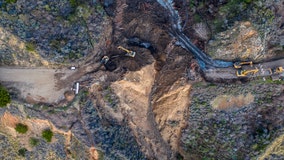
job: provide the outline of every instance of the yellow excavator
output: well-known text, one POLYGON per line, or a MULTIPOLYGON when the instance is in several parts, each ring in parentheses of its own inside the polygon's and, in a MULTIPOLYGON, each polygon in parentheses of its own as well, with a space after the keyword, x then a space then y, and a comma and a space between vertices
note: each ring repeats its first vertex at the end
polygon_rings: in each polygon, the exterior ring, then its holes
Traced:
POLYGON ((283 67, 278 67, 274 69, 273 68, 273 73, 277 73, 276 74, 284 72, 284 71, 283 67))
POLYGON ((254 75, 260 70, 256 68, 255 69, 247 70, 240 70, 242 69, 237 70, 236 75, 239 77, 244 77, 251 73, 254 75))
POLYGON ((136 52, 129 50, 121 46, 119 46, 118 49, 120 49, 126 52, 126 56, 133 57, 135 57, 136 53, 136 52))
POLYGON ((250 65, 252 68, 253 62, 252 61, 248 61, 246 62, 235 62, 234 64, 234 68, 238 69, 242 67, 242 65, 250 65))

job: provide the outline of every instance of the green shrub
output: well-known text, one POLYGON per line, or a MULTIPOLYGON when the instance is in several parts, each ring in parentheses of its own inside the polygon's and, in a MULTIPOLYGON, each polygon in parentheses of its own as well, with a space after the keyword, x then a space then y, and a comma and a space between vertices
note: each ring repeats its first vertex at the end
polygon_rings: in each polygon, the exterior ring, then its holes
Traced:
POLYGON ((22 148, 18 150, 18 155, 23 156, 21 157, 25 157, 25 152, 26 154, 27 150, 26 148, 22 148))
POLYGON ((37 138, 31 137, 29 140, 30 145, 33 147, 38 145, 39 141, 37 138))
POLYGON ((16 126, 15 130, 19 133, 23 134, 27 132, 28 130, 28 126, 24 124, 20 123, 19 122, 16 126))
POLYGON ((10 96, 8 92, 4 87, 0 85, 0 107, 5 107, 7 104, 11 102, 10 96))
POLYGON ((51 142, 52 136, 53 138, 53 132, 49 129, 47 129, 42 132, 42 136, 47 142, 51 142))
POLYGON ((70 5, 74 8, 77 7, 78 3, 77 0, 69 0, 70 5))
POLYGON ((29 42, 27 43, 26 44, 26 50, 30 52, 32 52, 36 51, 36 47, 34 43, 30 42, 29 42))
POLYGON ((9 4, 10 3, 16 3, 18 1, 16 0, 5 0, 5 2, 9 4))

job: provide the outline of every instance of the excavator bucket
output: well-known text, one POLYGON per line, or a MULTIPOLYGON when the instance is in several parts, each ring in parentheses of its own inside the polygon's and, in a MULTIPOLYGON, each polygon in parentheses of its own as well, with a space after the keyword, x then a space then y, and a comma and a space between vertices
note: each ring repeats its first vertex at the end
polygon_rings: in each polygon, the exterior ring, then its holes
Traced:
POLYGON ((126 56, 133 57, 134 58, 136 54, 136 52, 132 51, 128 53, 126 53, 126 56))

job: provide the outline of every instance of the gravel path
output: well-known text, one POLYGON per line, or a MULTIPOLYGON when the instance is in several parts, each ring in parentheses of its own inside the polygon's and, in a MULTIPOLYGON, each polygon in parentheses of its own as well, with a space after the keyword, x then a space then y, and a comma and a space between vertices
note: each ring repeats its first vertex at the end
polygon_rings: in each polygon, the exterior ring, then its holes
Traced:
MULTIPOLYGON (((60 80, 63 80, 68 76, 72 74, 72 70, 66 70, 44 69, 39 69, 17 68, 0 68, 0 82, 7 83, 9 88, 10 87, 14 87, 20 90, 20 96, 25 99, 31 99, 35 101, 38 101, 48 103, 52 103, 57 102, 62 99, 64 98, 64 93, 68 88, 57 89, 56 86, 57 81, 55 77, 56 75, 60 75, 60 80)), ((70 88, 71 86, 73 84, 70 84, 70 88)))

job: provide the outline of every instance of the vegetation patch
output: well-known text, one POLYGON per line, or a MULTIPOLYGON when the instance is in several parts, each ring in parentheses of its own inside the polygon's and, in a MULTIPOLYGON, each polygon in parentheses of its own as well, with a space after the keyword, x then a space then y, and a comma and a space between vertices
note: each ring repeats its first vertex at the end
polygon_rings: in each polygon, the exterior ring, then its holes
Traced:
POLYGON ((47 142, 51 142, 52 136, 53 138, 53 132, 49 129, 47 129, 42 132, 42 136, 47 142))
POLYGON ((69 0, 70 5, 74 8, 75 8, 79 5, 78 4, 77 0, 69 0))
POLYGON ((28 126, 24 124, 20 123, 19 122, 16 126, 15 130, 19 133, 24 134, 28 131, 28 126))
POLYGON ((27 151, 27 149, 26 148, 22 148, 18 150, 18 155, 23 156, 21 157, 25 157, 25 155, 27 151))
POLYGON ((0 107, 5 107, 7 104, 11 102, 10 96, 8 92, 4 87, 0 85, 0 107))
POLYGON ((39 140, 37 138, 31 137, 29 140, 30 145, 33 147, 38 145, 39 144, 39 140))
POLYGON ((16 3, 18 1, 16 0, 6 0, 4 1, 8 4, 12 3, 16 3))
POLYGON ((98 160, 103 160, 104 158, 104 153, 102 151, 98 150, 97 151, 99 155, 98 156, 98 160))
POLYGON ((26 46, 26 50, 30 52, 32 52, 36 51, 36 47, 34 43, 27 43, 26 46))

